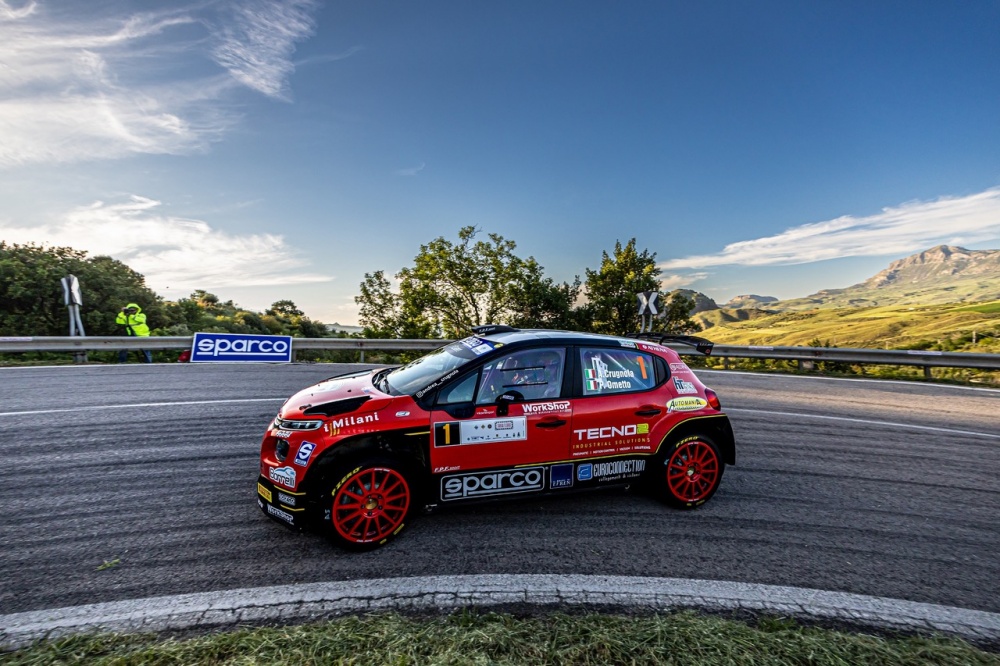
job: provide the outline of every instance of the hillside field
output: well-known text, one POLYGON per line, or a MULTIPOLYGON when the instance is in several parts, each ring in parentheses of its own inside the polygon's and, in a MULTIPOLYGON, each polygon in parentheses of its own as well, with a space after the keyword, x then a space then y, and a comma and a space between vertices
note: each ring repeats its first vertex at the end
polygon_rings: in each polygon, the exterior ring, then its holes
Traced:
POLYGON ((918 306, 906 304, 864 308, 830 308, 788 312, 770 312, 766 310, 741 310, 725 309, 705 311, 692 316, 704 329, 698 334, 719 344, 789 346, 812 346, 817 339, 821 345, 878 349, 933 349, 987 353, 1000 353, 1000 300, 980 303, 956 303, 918 306))

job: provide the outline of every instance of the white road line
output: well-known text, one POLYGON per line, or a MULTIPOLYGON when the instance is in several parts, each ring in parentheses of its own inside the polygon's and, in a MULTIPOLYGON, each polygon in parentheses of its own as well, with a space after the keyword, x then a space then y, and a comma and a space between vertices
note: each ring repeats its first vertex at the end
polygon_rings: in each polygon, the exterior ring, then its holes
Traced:
POLYGON ((692 368, 696 375, 704 374, 737 375, 754 377, 763 379, 774 377, 812 381, 871 383, 881 385, 900 385, 910 387, 918 387, 942 389, 950 389, 991 393, 1000 395, 1000 389, 983 387, 901 380, 896 380, 865 378, 837 377, 802 375, 778 373, 766 373, 730 370, 719 370, 704 368, 692 368))
POLYGON ((743 408, 735 408, 727 407, 723 411, 729 413, 746 413, 766 415, 841 421, 871 425, 905 428, 961 435, 974 436, 996 439, 1000 439, 1000 434, 988 433, 903 423, 845 417, 825 415, 764 410, 743 408))
POLYGON ((232 399, 192 401, 162 402, 88 406, 69 408, 64 408, 41 410, 6 412, 0 412, 0 417, 7 416, 33 415, 59 413, 131 408, 142 408, 172 406, 183 406, 240 403, 263 402, 271 402, 282 401, 287 398, 264 398, 232 399))
POLYGON ((233 627, 248 623, 289 623, 306 618, 314 622, 324 617, 389 610, 417 611, 491 607, 573 606, 661 611, 668 609, 697 608, 712 611, 760 612, 816 619, 834 619, 860 625, 928 633, 935 631, 958 635, 975 640, 1000 640, 1000 614, 889 598, 785 586, 692 579, 591 575, 504 574, 412 577, 312 583, 174 595, 0 615, 0 643, 9 648, 22 647, 39 638, 52 638, 90 631, 137 632, 177 631, 194 627, 233 627))

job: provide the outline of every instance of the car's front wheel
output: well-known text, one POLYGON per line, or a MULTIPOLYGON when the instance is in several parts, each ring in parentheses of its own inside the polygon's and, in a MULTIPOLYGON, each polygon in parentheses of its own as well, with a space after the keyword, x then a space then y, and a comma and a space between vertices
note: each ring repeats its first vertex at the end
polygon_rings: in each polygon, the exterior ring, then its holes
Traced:
POLYGON ((668 446, 665 452, 661 453, 652 469, 651 489, 658 498, 667 503, 678 508, 689 509, 699 506, 712 497, 721 483, 725 465, 718 449, 712 440, 703 436, 697 435, 684 438, 668 446))
POLYGON ((357 550, 374 548, 385 544, 401 532, 413 504, 413 483, 403 464, 390 458, 372 458, 343 467, 332 477, 338 480, 329 485, 324 494, 324 521, 332 539, 344 547, 357 550))

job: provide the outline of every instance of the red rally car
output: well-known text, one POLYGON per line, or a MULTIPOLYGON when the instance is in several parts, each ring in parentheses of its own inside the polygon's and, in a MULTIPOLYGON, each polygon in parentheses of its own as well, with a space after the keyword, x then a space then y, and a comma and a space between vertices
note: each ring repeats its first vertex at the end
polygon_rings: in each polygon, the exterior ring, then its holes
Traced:
POLYGON ((713 343, 690 336, 613 337, 560 331, 520 330, 500 325, 473 328, 473 336, 454 342, 402 367, 370 370, 337 376, 300 391, 285 402, 263 438, 257 491, 259 507, 270 517, 295 528, 319 524, 342 546, 358 549, 380 546, 398 534, 415 508, 541 494, 557 494, 611 485, 636 485, 678 508, 691 509, 707 501, 718 489, 726 465, 736 463, 733 431, 715 392, 703 385, 675 351, 660 343, 685 344, 709 355, 713 343))

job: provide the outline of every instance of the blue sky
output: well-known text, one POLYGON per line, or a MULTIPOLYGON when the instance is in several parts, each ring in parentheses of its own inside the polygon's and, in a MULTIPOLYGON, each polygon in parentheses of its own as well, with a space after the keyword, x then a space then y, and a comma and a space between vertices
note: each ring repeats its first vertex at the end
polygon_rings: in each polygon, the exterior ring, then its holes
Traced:
POLYGON ((512 2, 246 0, 154 1, 0 0, 0 240, 71 246, 120 259, 145 275, 150 286, 170 300, 202 288, 255 310, 289 297, 316 320, 355 323, 354 296, 365 273, 410 265, 421 244, 470 224, 517 241, 520 256, 533 255, 557 281, 599 266, 601 252, 633 237, 662 263, 665 288, 687 286, 722 302, 745 292, 789 298, 860 282, 898 258, 943 242, 976 249, 1000 249, 1000 2, 962 2, 592 2, 583 0, 512 2))

